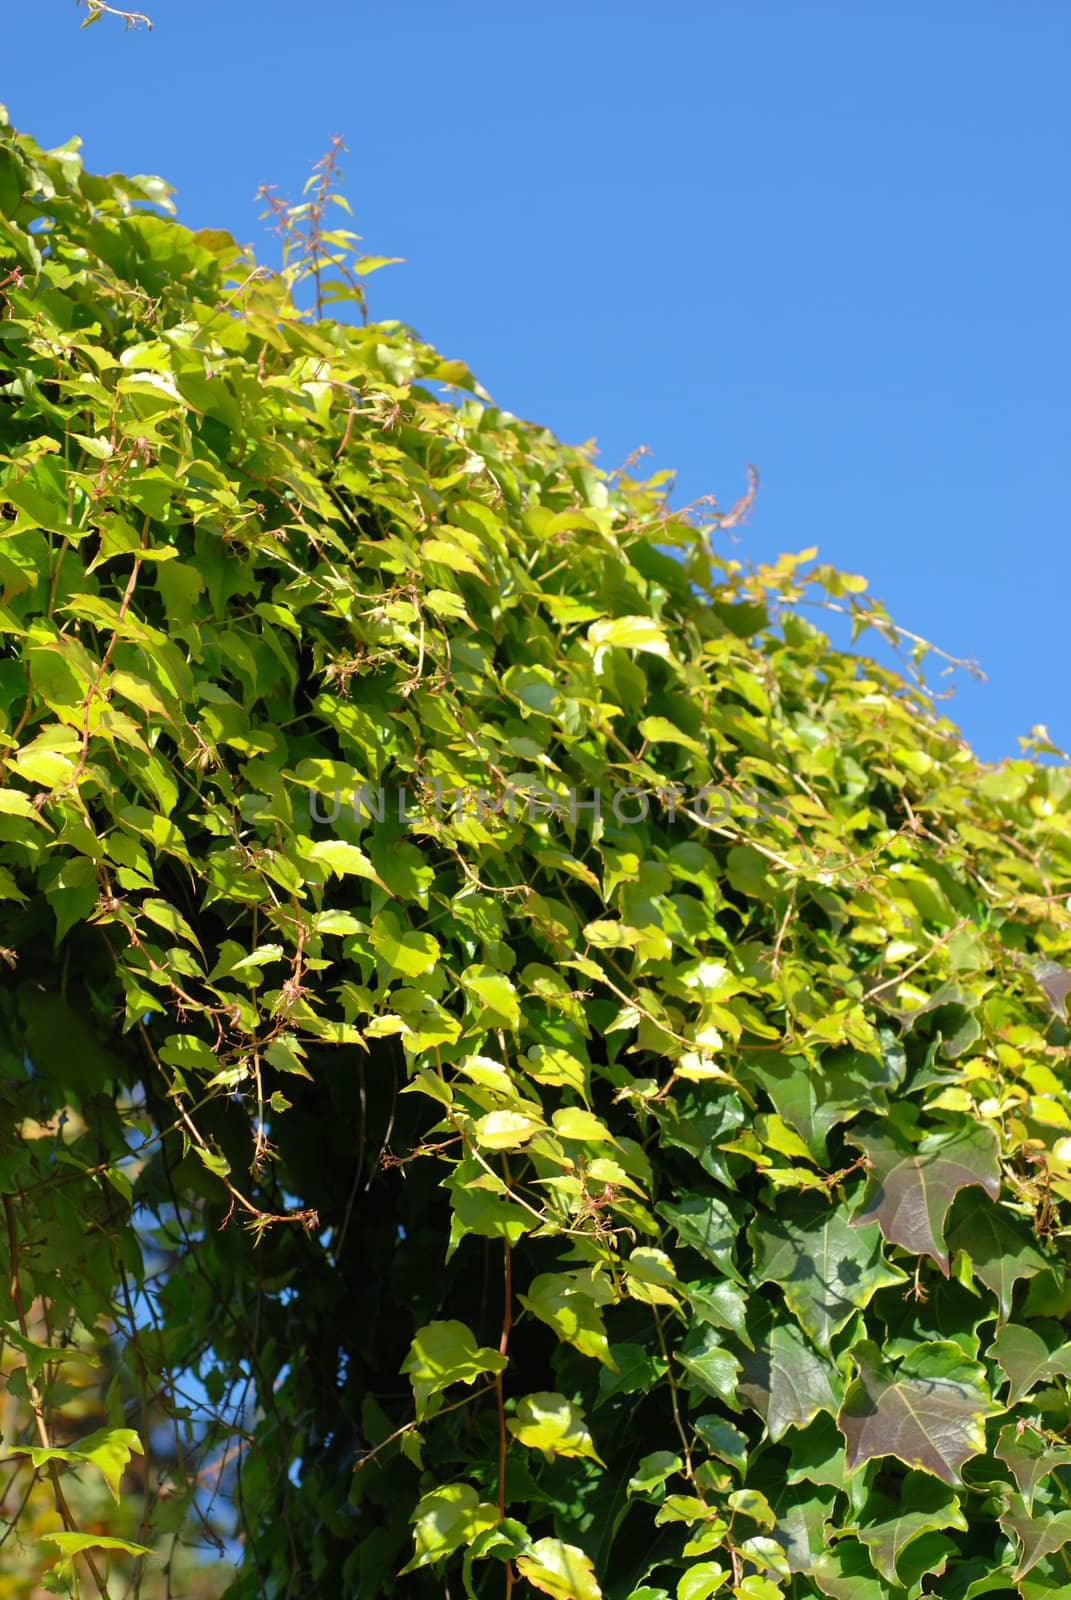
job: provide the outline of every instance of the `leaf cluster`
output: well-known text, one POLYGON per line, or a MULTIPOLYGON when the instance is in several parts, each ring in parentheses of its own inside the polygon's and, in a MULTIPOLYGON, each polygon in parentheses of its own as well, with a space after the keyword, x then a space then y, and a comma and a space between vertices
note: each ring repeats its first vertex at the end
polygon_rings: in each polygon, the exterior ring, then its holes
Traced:
POLYGON ((895 643, 904 639, 862 582, 799 553, 755 569, 718 549, 719 513, 672 509, 667 478, 616 473, 490 402, 469 372, 402 325, 316 317, 296 300, 303 276, 365 308, 352 234, 320 231, 325 190, 286 212, 287 270, 270 274, 224 232, 181 227, 160 180, 86 175, 74 144, 49 152, 4 125, 0 138, 0 934, 8 980, 0 997, 0 1174, 13 1272, 0 1292, 19 1422, 8 1453, 54 1513, 55 1585, 108 1581, 109 1561, 139 1582, 184 1539, 213 1537, 209 1468, 244 1540, 234 1596, 541 1592, 567 1600, 818 1600, 1066 1594, 1071 1562, 1067 1239, 1071 1138, 1064 981, 1071 936, 1071 775, 1038 732, 1018 760, 981 764, 920 680, 918 641, 901 673, 834 646, 813 620, 828 606, 895 643), (138 1511, 131 1528, 82 1527, 64 1489, 98 1474, 138 1511), (104 1428, 77 1422, 99 1361, 104 1428))

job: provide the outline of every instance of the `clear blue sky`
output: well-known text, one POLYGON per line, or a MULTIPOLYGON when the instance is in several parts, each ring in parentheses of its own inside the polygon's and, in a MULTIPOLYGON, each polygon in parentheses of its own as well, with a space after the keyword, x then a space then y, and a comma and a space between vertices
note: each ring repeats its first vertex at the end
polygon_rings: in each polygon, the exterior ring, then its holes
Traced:
POLYGON ((92 168, 160 172, 177 184, 182 219, 260 239, 254 191, 264 181, 296 193, 332 132, 348 141, 347 187, 369 250, 408 258, 371 281, 373 315, 403 317, 450 355, 464 356, 502 406, 546 423, 572 442, 595 436, 608 467, 643 443, 654 465, 678 468, 679 500, 714 491, 725 506, 743 489, 748 460, 763 474, 759 505, 736 550, 753 561, 816 543, 827 560, 866 574, 900 623, 985 666, 989 684, 961 686, 951 709, 981 754, 997 760, 1037 721, 1070 746, 1068 643, 1071 561, 1067 530, 1071 98, 1071 9, 1066 0, 661 0, 542 0, 525 5, 485 0, 140 0, 158 25, 150 37, 104 21, 83 33, 72 0, 4 0, 2 97, 16 123, 50 144, 80 133, 92 168))

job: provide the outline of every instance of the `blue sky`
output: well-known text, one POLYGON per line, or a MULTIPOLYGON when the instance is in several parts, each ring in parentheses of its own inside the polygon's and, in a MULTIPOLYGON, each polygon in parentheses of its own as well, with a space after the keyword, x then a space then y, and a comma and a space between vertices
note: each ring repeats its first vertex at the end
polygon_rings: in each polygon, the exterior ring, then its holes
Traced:
POLYGON ((606 467, 646 444, 652 466, 677 468, 679 502, 710 492, 731 505, 753 460, 763 477, 758 507, 733 552, 756 561, 816 543, 825 559, 866 575, 901 624, 983 664, 989 683, 961 682, 950 709, 983 756, 998 760, 1038 721, 1071 746, 1067 629, 1071 568, 1065 509, 1069 442, 1071 11, 1065 0, 694 0, 444 4, 439 0, 141 0, 157 24, 151 36, 105 21, 83 32, 72 0, 5 0, 1 94, 17 124, 49 144, 80 133, 91 168, 160 172, 178 186, 181 218, 262 241, 253 194, 263 181, 295 194, 333 132, 347 140, 346 186, 369 250, 407 259, 370 281, 372 315, 403 317, 448 354, 465 357, 499 403, 576 441, 596 437, 606 467))

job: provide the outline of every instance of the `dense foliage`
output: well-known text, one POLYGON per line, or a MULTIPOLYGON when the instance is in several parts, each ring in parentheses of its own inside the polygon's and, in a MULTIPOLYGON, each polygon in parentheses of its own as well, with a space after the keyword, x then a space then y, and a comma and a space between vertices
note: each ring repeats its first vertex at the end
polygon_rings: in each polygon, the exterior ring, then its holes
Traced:
POLYGON ((754 571, 733 557, 717 512, 674 513, 665 481, 618 474, 488 403, 469 374, 400 326, 316 315, 339 299, 361 312, 368 260, 331 225, 336 150, 299 206, 272 205, 287 237, 284 271, 266 272, 225 233, 181 228, 157 179, 86 176, 73 145, 47 153, 5 126, 0 135, 0 955, 0 1183, 11 1269, 3 1278, 5 1595, 56 1589, 157 1595, 219 1592, 240 1549, 235 1597, 549 1594, 561 1600, 774 1600, 1071 1595, 1071 1343, 1065 1342, 1071 1137, 1064 966, 1071 940, 1071 775, 1036 736, 1023 759, 983 766, 914 677, 924 646, 900 674, 832 645, 812 619, 824 605, 898 638, 861 581, 794 555, 754 571))

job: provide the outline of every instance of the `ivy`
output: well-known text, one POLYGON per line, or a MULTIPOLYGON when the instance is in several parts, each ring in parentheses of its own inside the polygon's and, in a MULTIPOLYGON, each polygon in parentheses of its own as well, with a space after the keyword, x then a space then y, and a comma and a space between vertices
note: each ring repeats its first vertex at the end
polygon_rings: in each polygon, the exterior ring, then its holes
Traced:
POLYGON ((222 231, 183 228, 160 179, 85 174, 74 143, 49 152, 0 127, 0 1046, 0 1178, 10 1270, 0 1287, 8 1396, 6 1591, 276 1594, 549 1594, 561 1600, 902 1600, 1016 1590, 1026 1600, 1064 1593, 1071 1573, 1069 1345, 1071 773, 1040 729, 999 767, 978 762, 919 675, 933 651, 898 630, 861 580, 798 552, 754 568, 722 549, 719 534, 747 511, 672 507, 666 478, 617 473, 494 405, 469 372, 400 324, 366 321, 366 277, 385 263, 331 223, 342 151, 334 145, 296 206, 264 193, 286 253, 272 272, 222 231), (818 624, 829 609, 902 651, 902 671, 832 645, 818 624))

